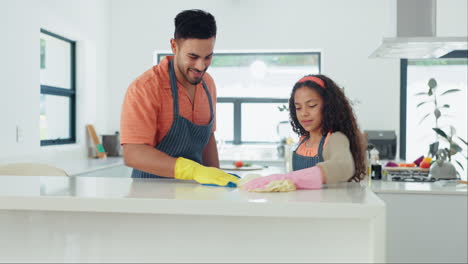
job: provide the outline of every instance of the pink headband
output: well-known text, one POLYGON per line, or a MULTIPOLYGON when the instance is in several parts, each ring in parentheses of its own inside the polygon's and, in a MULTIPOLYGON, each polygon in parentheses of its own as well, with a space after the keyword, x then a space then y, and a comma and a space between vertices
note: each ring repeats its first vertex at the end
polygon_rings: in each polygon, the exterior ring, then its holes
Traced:
POLYGON ((311 81, 317 83, 320 87, 325 88, 325 84, 324 84, 323 80, 317 77, 311 76, 306 76, 302 78, 298 81, 298 83, 300 82, 311 81))

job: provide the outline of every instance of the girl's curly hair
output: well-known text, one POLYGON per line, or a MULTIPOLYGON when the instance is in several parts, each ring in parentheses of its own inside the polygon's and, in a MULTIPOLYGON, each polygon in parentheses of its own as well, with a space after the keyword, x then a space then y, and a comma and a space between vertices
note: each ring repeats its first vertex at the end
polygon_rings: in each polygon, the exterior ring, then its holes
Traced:
POLYGON ((294 132, 300 136, 304 136, 310 134, 300 124, 297 118, 294 97, 297 89, 303 87, 307 87, 316 91, 323 98, 322 119, 322 132, 325 134, 329 132, 341 132, 346 135, 350 143, 350 150, 353 157, 355 168, 355 173, 348 181, 354 181, 358 182, 362 180, 366 174, 365 153, 362 135, 358 126, 356 118, 350 103, 343 91, 333 80, 324 75, 307 75, 319 78, 324 82, 326 88, 323 88, 313 81, 307 80, 303 82, 298 82, 294 85, 289 102, 290 122, 294 132))

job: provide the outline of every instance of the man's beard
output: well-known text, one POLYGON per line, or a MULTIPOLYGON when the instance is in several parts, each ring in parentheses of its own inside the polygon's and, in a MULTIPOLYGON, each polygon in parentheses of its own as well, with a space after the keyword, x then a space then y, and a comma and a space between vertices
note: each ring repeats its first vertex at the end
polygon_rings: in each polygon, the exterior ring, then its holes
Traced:
POLYGON ((197 79, 199 80, 193 81, 188 80, 190 84, 194 85, 198 85, 202 80, 202 76, 201 78, 197 79))
POLYGON ((186 80, 191 84, 193 85, 197 85, 202 81, 203 77, 206 72, 207 69, 203 70, 201 73, 200 71, 201 75, 200 77, 195 79, 196 80, 190 80, 188 77, 188 75, 185 76, 186 80))
POLYGON ((189 70, 190 72, 191 68, 184 69, 183 66, 183 64, 180 64, 176 66, 180 69, 179 70, 183 76, 183 77, 186 81, 192 85, 197 85, 202 81, 203 77, 206 72, 208 68, 207 66, 203 71, 200 71, 194 70, 201 73, 201 76, 198 78, 193 79, 189 78, 190 75, 189 70))

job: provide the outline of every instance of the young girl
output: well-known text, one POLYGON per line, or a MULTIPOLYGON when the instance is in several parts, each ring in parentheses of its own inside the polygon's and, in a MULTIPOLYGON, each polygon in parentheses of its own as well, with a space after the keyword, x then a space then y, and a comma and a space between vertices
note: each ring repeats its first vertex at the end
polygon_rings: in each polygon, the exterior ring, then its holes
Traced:
POLYGON ((292 157, 293 171, 285 174, 275 174, 251 180, 244 184, 242 188, 251 191, 264 191, 271 182, 289 180, 295 185, 296 189, 320 189, 322 184, 353 181, 358 182, 364 178, 366 171, 365 154, 360 131, 350 103, 344 94, 343 90, 331 79, 323 75, 309 75, 300 79, 294 86, 289 101, 290 121, 294 132, 300 136, 299 145, 292 157))

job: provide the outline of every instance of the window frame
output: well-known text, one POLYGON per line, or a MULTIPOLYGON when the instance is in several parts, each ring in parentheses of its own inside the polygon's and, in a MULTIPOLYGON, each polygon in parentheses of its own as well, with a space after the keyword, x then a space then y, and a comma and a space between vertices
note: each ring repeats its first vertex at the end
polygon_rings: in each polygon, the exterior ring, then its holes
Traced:
MULTIPOLYGON (((408 59, 400 59, 400 131, 399 158, 405 161, 406 157, 406 137, 407 129, 406 125, 407 119, 407 89, 408 67, 408 59)), ((463 59, 467 59, 467 50, 459 50, 448 55, 440 57, 440 59, 444 59, 449 58, 456 59, 458 58, 463 59)))
POLYGON ((287 104, 289 99, 277 98, 270 98, 262 97, 264 98, 244 97, 217 97, 217 103, 232 103, 234 108, 234 122, 233 126, 234 130, 234 139, 226 141, 226 143, 231 143, 235 145, 244 144, 270 144, 274 142, 256 141, 242 141, 242 105, 250 103, 282 103, 287 104))
MULTIPOLYGON (((229 103, 233 104, 234 123, 233 126, 233 140, 227 140, 226 143, 230 143, 235 145, 246 144, 268 144, 277 143, 279 142, 252 141, 242 141, 242 105, 250 103, 283 103, 287 105, 289 98, 280 98, 258 97, 217 97, 217 103, 229 103)), ((286 55, 318 55, 318 74, 320 74, 322 70, 322 56, 321 51, 316 50, 304 51, 283 51, 280 50, 276 51, 238 51, 240 52, 232 51, 223 52, 223 51, 214 52, 213 57, 217 54, 230 55, 279 55, 277 54, 286 55)), ((156 52, 154 60, 158 64, 163 57, 168 56, 173 56, 173 53, 165 51, 156 52)))
POLYGON ((46 85, 40 84, 40 95, 50 95, 66 97, 70 99, 70 103, 69 130, 70 138, 64 138, 50 139, 40 140, 40 146, 60 145, 67 144, 71 144, 76 143, 76 41, 74 41, 49 31, 42 28, 40 30, 41 34, 42 33, 66 42, 70 43, 70 88, 65 88, 46 85))

